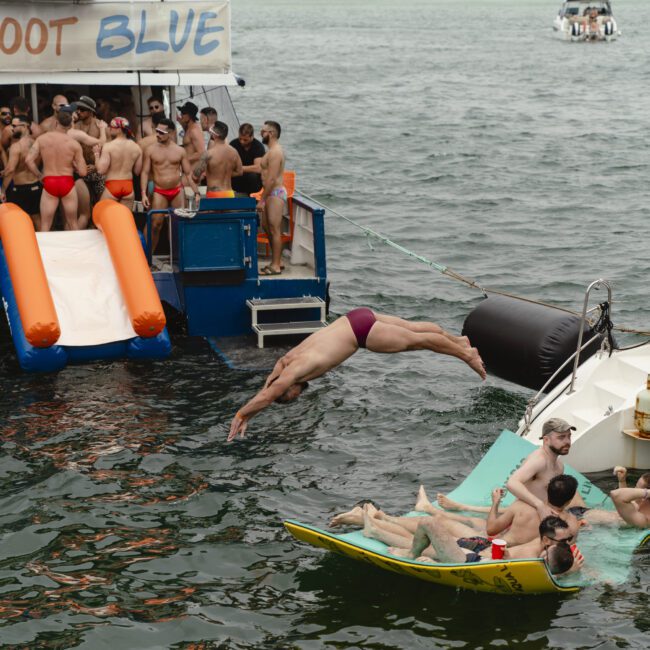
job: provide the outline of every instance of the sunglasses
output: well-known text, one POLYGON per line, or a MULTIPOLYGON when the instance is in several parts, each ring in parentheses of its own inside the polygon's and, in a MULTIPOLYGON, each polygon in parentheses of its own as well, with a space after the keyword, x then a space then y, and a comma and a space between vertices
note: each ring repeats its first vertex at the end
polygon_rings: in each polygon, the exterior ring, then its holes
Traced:
POLYGON ((163 108, 159 105, 150 105, 149 108, 151 110, 160 110, 158 109, 163 108))
POLYGON ((170 133, 167 131, 165 131, 158 128, 155 129, 156 134, 163 135, 167 135, 170 133))
POLYGON ((9 111, 0 111, 0 115, 5 116, 11 115, 11 112, 9 111))

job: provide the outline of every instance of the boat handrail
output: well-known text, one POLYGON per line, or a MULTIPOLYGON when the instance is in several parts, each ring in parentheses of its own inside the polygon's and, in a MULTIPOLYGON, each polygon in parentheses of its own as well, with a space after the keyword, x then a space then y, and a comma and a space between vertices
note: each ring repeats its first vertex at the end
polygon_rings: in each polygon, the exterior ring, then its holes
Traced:
POLYGON ((579 329, 578 340, 574 363, 573 371, 570 385, 567 394, 569 395, 575 392, 574 385, 578 367, 584 330, 587 314, 590 294, 593 288, 599 289, 604 286, 607 290, 608 295, 607 302, 611 310, 612 298, 612 292, 610 283, 606 280, 601 278, 592 282, 586 289, 581 319, 579 329))
MULTIPOLYGON (((590 284, 586 289, 582 313, 579 327, 578 342, 575 352, 564 361, 538 391, 528 402, 524 416, 524 428, 521 435, 523 436, 528 432, 533 421, 532 412, 539 399, 540 395, 544 393, 547 388, 567 365, 573 360, 574 364, 573 370, 567 395, 571 394, 575 392, 574 387, 576 374, 579 363, 580 353, 601 336, 599 331, 583 345, 582 342, 584 331, 584 327, 587 321, 587 314, 598 309, 599 305, 588 310, 588 305, 590 293, 593 288, 599 288, 604 285, 608 291, 608 305, 611 305, 611 286, 607 280, 599 279, 590 284)), ((607 345, 607 338, 602 344, 607 345)))

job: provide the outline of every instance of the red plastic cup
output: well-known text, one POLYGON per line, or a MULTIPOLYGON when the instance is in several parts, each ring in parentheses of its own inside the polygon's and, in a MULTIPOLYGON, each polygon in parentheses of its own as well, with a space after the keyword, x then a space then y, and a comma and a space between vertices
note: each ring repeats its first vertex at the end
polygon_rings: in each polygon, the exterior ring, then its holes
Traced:
POLYGON ((505 551, 507 544, 506 540, 496 538, 492 540, 491 552, 492 550, 492 559, 503 559, 504 557, 505 551))

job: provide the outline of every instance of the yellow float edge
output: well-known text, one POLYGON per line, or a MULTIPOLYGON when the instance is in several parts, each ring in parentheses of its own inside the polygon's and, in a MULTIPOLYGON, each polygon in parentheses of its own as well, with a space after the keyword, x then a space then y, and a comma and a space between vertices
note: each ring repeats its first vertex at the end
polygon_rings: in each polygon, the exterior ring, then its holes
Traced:
POLYGON ((350 543, 324 531, 290 520, 284 520, 284 526, 291 535, 300 541, 397 573, 447 586, 503 595, 529 595, 547 593, 569 594, 580 590, 577 586, 562 586, 554 580, 543 560, 539 559, 486 562, 473 564, 429 564, 401 559, 372 551, 350 543))

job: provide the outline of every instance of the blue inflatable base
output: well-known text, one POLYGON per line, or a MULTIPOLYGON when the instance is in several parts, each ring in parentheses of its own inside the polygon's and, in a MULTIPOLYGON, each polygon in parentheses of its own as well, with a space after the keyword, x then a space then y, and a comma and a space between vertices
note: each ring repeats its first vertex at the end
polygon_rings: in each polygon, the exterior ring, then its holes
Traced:
POLYGON ((35 348, 26 339, 20 318, 11 280, 2 245, 0 243, 0 290, 5 311, 19 363, 22 369, 29 372, 51 372, 60 370, 70 363, 74 364, 123 358, 138 359, 164 359, 171 353, 171 341, 166 327, 157 337, 145 338, 137 337, 127 340, 92 346, 68 346, 54 345, 48 348, 35 348))

